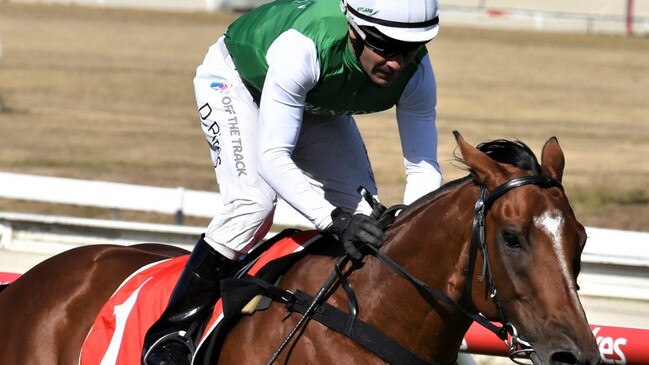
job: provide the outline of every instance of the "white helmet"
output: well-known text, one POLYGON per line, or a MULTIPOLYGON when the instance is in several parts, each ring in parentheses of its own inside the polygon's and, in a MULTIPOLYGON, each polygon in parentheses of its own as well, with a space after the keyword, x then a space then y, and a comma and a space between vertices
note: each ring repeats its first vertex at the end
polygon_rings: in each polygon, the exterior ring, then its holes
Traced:
POLYGON ((359 27, 372 26, 381 33, 388 37, 402 42, 423 43, 430 41, 437 35, 439 28, 439 9, 437 0, 341 0, 341 9, 354 29, 359 32, 359 27))

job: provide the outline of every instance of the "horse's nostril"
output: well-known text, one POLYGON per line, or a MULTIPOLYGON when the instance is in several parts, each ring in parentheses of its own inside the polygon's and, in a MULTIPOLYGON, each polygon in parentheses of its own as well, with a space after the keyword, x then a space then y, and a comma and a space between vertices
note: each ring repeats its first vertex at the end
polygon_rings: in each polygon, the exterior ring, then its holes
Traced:
POLYGON ((575 365, 579 363, 576 356, 573 353, 569 352, 559 351, 561 352, 556 352, 552 354, 551 358, 552 364, 560 365, 565 364, 575 365))

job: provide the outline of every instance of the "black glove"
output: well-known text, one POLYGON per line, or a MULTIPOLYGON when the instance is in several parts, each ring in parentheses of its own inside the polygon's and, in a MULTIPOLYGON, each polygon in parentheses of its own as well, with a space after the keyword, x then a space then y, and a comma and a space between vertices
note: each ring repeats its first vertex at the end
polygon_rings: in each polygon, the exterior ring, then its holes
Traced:
POLYGON ((362 259, 362 255, 359 249, 368 244, 379 247, 383 244, 387 237, 381 228, 377 219, 373 217, 362 214, 350 214, 337 207, 331 214, 333 220, 331 225, 325 230, 330 233, 342 243, 345 250, 351 257, 357 260, 362 259))

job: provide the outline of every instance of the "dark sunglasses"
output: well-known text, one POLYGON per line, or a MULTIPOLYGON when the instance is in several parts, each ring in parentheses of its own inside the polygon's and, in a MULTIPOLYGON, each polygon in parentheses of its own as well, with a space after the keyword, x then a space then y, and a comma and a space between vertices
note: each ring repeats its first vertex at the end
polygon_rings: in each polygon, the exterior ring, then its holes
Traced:
MULTIPOLYGON (((406 57, 411 55, 418 51, 426 42, 405 42, 396 40, 388 37, 379 32, 373 27, 362 26, 360 27, 366 36, 363 41, 366 47, 385 58, 390 58, 399 55, 406 57)), ((357 37, 362 38, 356 31, 357 37)))

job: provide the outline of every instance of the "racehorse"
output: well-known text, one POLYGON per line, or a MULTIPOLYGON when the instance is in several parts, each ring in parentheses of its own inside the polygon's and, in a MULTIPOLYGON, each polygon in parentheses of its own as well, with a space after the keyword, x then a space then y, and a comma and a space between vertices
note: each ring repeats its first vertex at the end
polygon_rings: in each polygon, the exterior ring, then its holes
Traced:
MULTIPOLYGON (((600 356, 577 293, 581 254, 586 241, 585 229, 576 219, 561 184, 565 157, 555 137, 544 144, 540 163, 523 142, 500 140, 484 143, 475 148, 454 132, 463 161, 470 173, 464 178, 451 182, 403 209, 387 230, 388 239, 381 248, 365 248, 367 254, 361 262, 345 263, 344 284, 335 285, 322 304, 347 312, 354 308, 354 318, 389 339, 385 347, 401 349, 419 361, 400 364, 454 364, 465 333, 473 321, 478 321, 504 339, 510 347, 512 359, 529 358, 535 364, 599 364, 600 356)), ((129 247, 106 245, 80 247, 55 256, 34 267, 0 293, 0 331, 4 338, 0 343, 0 364, 72 364, 78 362, 81 345, 102 305, 128 275, 143 265, 187 252, 170 246, 148 244, 129 247)), ((213 354, 218 364, 263 364, 275 353, 276 364, 381 364, 390 363, 345 334, 330 330, 316 320, 307 320, 283 350, 280 345, 304 318, 297 312, 288 312, 283 303, 274 303, 267 310, 241 318, 226 336, 219 354, 213 354)), ((321 289, 337 258, 316 252, 301 259, 284 274, 277 286, 282 289, 315 293, 321 289)))

